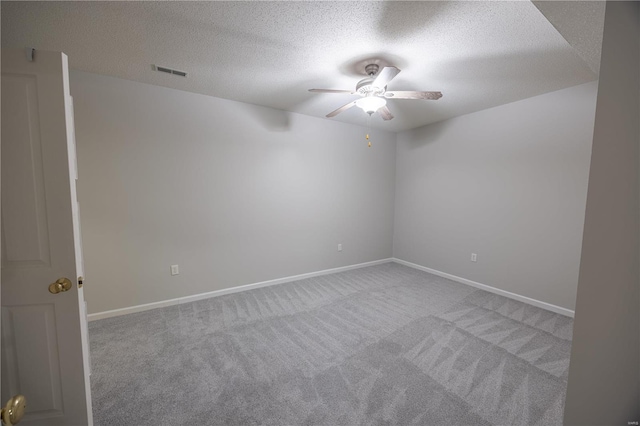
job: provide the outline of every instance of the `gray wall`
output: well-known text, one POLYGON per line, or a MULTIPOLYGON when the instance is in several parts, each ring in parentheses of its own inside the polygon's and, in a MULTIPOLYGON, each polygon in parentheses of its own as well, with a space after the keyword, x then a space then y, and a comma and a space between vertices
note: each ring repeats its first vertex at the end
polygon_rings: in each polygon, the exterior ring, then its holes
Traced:
POLYGON ((574 310, 594 120, 597 84, 593 82, 459 117, 398 135, 394 240, 394 257, 561 307, 574 310), (470 261, 471 253, 477 253, 477 264, 470 261))
POLYGON ((373 148, 366 148, 365 128, 159 87, 75 71, 71 75, 71 90, 74 100, 80 178, 78 184, 87 282, 85 292, 90 313, 153 302, 256 282, 391 257, 395 168, 395 134, 378 131, 372 132, 373 148), (180 264, 180 276, 170 276, 170 264, 180 264), (337 243, 343 243, 343 252, 337 252, 337 243))
POLYGON ((640 58, 640 4, 633 2, 607 2, 593 145, 584 230, 583 244, 565 412, 565 425, 625 425, 640 421, 640 400, 639 381, 640 349, 639 198, 639 186, 640 58))

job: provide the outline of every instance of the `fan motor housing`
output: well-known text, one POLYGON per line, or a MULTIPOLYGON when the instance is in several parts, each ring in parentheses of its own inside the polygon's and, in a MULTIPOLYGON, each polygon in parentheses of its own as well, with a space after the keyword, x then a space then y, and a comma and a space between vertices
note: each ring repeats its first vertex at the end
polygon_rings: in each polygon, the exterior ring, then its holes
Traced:
POLYGON ((373 82, 376 79, 372 77, 368 77, 358 82, 356 86, 356 91, 362 96, 378 96, 384 94, 386 87, 380 88, 373 86, 373 82))

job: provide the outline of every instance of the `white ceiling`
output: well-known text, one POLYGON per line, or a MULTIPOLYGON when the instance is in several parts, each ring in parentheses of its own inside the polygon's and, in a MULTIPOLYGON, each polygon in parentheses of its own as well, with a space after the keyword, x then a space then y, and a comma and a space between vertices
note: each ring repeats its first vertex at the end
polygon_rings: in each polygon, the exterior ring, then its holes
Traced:
POLYGON ((600 66, 601 46, 603 33, 604 15, 606 2, 600 1, 555 1, 546 0, 542 1, 532 1, 536 6, 563 36, 576 50, 579 55, 583 58, 593 72, 598 74, 600 66))
MULTIPOLYGON (((439 101, 389 100, 388 105, 396 119, 385 123, 376 115, 372 121, 374 127, 395 131, 406 130, 456 116, 594 80, 598 69, 604 7, 578 5, 523 1, 505 2, 191 2, 3 2, 2 7, 2 47, 32 47, 45 50, 61 50, 68 54, 71 68, 321 117, 355 98, 350 95, 308 93, 309 88, 333 88, 352 89, 364 73, 364 65, 371 59, 397 66, 403 71, 389 84, 389 90, 436 90, 445 94, 439 101), (152 70, 152 63, 188 72, 187 78, 166 75, 152 70)), ((366 114, 356 107, 332 119, 357 124, 366 124, 366 114)))

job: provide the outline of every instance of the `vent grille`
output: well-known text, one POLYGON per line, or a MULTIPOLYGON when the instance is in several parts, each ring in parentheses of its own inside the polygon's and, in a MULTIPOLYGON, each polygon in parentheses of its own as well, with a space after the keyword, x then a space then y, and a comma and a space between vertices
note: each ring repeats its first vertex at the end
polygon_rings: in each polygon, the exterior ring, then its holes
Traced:
POLYGON ((186 77, 187 73, 183 71, 176 70, 161 66, 155 65, 153 67, 155 71, 161 72, 178 76, 182 77, 186 77))

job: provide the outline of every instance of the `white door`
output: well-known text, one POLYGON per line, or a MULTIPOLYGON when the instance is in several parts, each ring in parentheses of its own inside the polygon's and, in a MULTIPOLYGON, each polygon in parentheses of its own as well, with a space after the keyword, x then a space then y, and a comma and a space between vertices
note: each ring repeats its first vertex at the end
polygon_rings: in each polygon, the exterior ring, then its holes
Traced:
MULTIPOLYGON (((92 425, 87 336, 83 289, 78 287, 78 277, 83 274, 76 189, 76 168, 72 102, 69 87, 67 56, 60 52, 35 51, 32 62, 28 60, 24 50, 2 49, 1 108, 1 167, 2 237, 1 318, 2 404, 15 394, 23 394, 27 400, 27 411, 20 425, 92 425), (72 283, 68 291, 50 292, 50 284, 66 277, 72 283)), ((59 290, 65 286, 53 284, 51 291, 59 290)))

